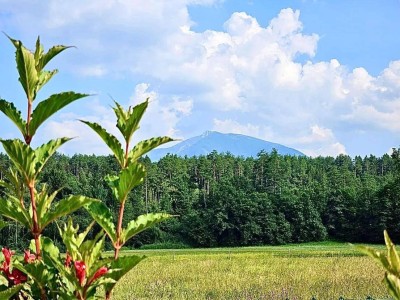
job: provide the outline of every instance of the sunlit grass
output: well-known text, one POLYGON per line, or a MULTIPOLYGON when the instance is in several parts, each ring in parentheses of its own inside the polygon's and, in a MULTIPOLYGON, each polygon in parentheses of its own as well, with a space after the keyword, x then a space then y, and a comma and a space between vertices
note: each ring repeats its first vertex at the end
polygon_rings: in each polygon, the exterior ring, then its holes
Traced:
POLYGON ((126 255, 136 254, 149 256, 117 284, 113 299, 119 300, 126 299, 284 299, 330 299, 365 299, 369 297, 373 299, 382 299, 389 298, 385 287, 382 282, 383 272, 370 258, 363 256, 352 247, 345 244, 332 244, 328 245, 314 244, 308 244, 300 246, 264 247, 182 250, 153 250, 125 252, 126 255))

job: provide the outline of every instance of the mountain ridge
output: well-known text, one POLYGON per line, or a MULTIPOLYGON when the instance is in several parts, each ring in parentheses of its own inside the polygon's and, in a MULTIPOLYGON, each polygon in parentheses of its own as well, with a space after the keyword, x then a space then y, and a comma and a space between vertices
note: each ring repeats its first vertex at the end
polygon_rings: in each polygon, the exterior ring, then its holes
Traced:
POLYGON ((222 133, 215 131, 207 131, 202 134, 182 141, 175 145, 167 148, 160 148, 152 150, 148 155, 152 161, 157 161, 168 154, 177 155, 182 157, 186 156, 190 157, 203 155, 207 155, 213 151, 217 151, 219 153, 230 153, 235 156, 252 157, 256 157, 259 152, 263 150, 270 153, 275 148, 279 154, 284 155, 304 156, 304 154, 297 150, 280 144, 267 141, 246 135, 231 133, 222 133))

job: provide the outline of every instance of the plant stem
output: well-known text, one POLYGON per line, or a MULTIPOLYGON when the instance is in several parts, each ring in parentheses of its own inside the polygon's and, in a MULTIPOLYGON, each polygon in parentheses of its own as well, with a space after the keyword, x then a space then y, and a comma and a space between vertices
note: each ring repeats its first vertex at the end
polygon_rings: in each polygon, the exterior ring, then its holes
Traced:
POLYGON ((106 291, 106 298, 104 299, 109 300, 111 299, 111 292, 113 291, 109 290, 111 291, 106 291))
POLYGON ((29 127, 31 119, 32 107, 32 103, 31 99, 28 99, 27 119, 26 126, 26 132, 25 141, 27 145, 30 145, 32 138, 29 134, 29 127))
POLYGON ((33 224, 32 233, 34 237, 35 241, 36 253, 37 259, 41 260, 41 255, 40 242, 39 237, 40 239, 40 230, 39 232, 37 213, 36 202, 34 192, 34 182, 33 182, 28 185, 29 189, 31 201, 32 211, 33 217, 32 215, 33 224))
POLYGON ((127 168, 128 164, 128 160, 129 148, 129 141, 126 142, 125 151, 125 157, 124 166, 123 164, 122 168, 127 168))
POLYGON ((114 255, 114 259, 117 259, 119 254, 120 247, 121 247, 120 243, 120 239, 122 228, 122 222, 123 218, 125 201, 126 199, 120 204, 119 214, 117 226, 117 238, 116 245, 114 245, 115 249, 114 255))

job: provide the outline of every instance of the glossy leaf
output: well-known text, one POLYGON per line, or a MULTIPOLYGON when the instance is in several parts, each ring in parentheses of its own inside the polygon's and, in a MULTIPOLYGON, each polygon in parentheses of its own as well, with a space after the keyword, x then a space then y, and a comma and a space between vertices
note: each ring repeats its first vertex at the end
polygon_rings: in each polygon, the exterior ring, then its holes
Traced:
POLYGON ((47 185, 43 185, 42 190, 42 191, 38 193, 36 192, 35 198, 36 200, 37 214, 39 222, 45 217, 46 213, 50 210, 51 206, 51 204, 55 198, 58 192, 58 191, 53 192, 50 196, 48 193, 47 185))
POLYGON ((31 147, 20 140, 16 139, 12 140, 0 140, 3 145, 4 149, 14 164, 17 168, 24 179, 25 183, 29 186, 30 183, 35 179, 36 179, 45 164, 50 157, 55 153, 58 148, 66 142, 70 140, 70 138, 59 138, 61 139, 52 140, 47 143, 42 145, 34 150, 31 147))
POLYGON ((63 137, 65 138, 60 138, 53 140, 51 140, 47 143, 42 145, 36 149, 35 150, 36 165, 35 166, 36 177, 35 178, 37 177, 47 161, 57 150, 58 148, 68 141, 72 139, 71 138, 67 138, 63 137))
POLYGON ((24 285, 23 284, 19 284, 11 287, 6 290, 0 292, 0 299, 9 299, 16 294, 22 289, 24 285))
POLYGON ((387 233, 386 229, 384 232, 384 236, 386 245, 388 252, 387 256, 391 267, 391 272, 396 275, 399 276, 400 276, 400 262, 399 257, 394 245, 389 236, 387 233))
POLYGON ((131 163, 126 169, 122 169, 119 176, 111 175, 104 177, 110 187, 113 195, 120 203, 124 202, 127 198, 127 196, 132 189, 142 183, 144 179, 145 175, 145 171, 144 167, 140 164, 136 163, 131 163))
POLYGON ((56 74, 58 73, 58 70, 49 71, 43 70, 39 73, 38 80, 35 90, 36 95, 40 89, 56 74))
POLYGON ((115 243, 117 239, 116 238, 116 231, 112 215, 108 207, 102 202, 98 201, 91 203, 85 207, 91 216, 103 229, 109 237, 113 243, 115 243))
POLYGON ((16 58, 17 68, 19 75, 19 80, 24 90, 29 101, 33 101, 36 97, 35 89, 38 82, 38 73, 36 69, 35 57, 33 53, 23 46, 22 42, 13 39, 9 37, 10 41, 13 43, 16 48, 16 58))
POLYGON ((42 229, 50 223, 56 219, 61 217, 72 213, 82 207, 92 202, 95 202, 99 200, 83 196, 73 195, 61 200, 55 204, 53 209, 45 214, 41 220, 40 224, 42 229))
POLYGON ((35 153, 33 149, 20 140, 16 139, 12 140, 0 140, 6 153, 7 153, 11 160, 19 171, 23 177, 26 184, 28 185, 30 181, 35 178, 35 153))
POLYGON ((148 213, 150 214, 141 215, 135 220, 133 220, 129 222, 126 228, 122 230, 121 239, 121 245, 125 244, 129 239, 141 232, 155 225, 156 224, 168 219, 172 217, 171 215, 163 213, 148 213))
POLYGON ((38 68, 41 70, 45 67, 47 63, 60 53, 65 50, 72 47, 73 46, 69 46, 58 45, 51 47, 46 54, 42 55, 39 61, 38 68))
MULTIPOLYGON (((147 257, 143 256, 139 256, 134 255, 130 256, 120 257, 118 259, 113 261, 110 267, 111 271, 105 276, 114 280, 117 282, 126 274, 131 270, 141 261, 145 258, 147 257)), ((106 291, 110 291, 114 288, 115 284, 116 283, 114 283, 106 285, 106 291)))
POLYGON ((140 184, 144 181, 145 175, 145 170, 144 166, 138 163, 132 163, 125 169, 121 170, 119 175, 119 179, 114 182, 118 192, 118 196, 117 200, 121 203, 126 200, 128 195, 132 189, 140 184))
POLYGON ((129 153, 128 157, 130 161, 134 162, 143 155, 147 153, 153 149, 161 145, 175 140, 171 138, 165 136, 163 137, 159 137, 153 138, 139 142, 129 153))
POLYGON ((123 166, 124 162, 124 152, 123 152, 121 144, 116 137, 106 131, 106 130, 96 123, 89 122, 87 121, 82 120, 80 121, 87 125, 95 131, 103 140, 109 148, 114 154, 120 165, 123 166))
POLYGON ((19 222, 27 228, 32 228, 32 220, 28 212, 22 207, 20 202, 19 199, 18 199, 13 196, 9 195, 7 199, 8 200, 2 199, 0 199, 0 214, 6 217, 19 222))
POLYGON ((79 284, 75 276, 69 268, 65 268, 63 260, 61 258, 59 250, 54 244, 52 240, 46 237, 41 237, 41 243, 43 251, 43 259, 46 264, 51 266, 58 270, 60 274, 69 284, 74 286, 78 286, 79 284))
POLYGON ((118 190, 119 176, 115 175, 106 175, 104 179, 110 188, 115 199, 119 200, 119 192, 118 190))
POLYGON ((34 262, 24 265, 19 264, 21 263, 14 263, 13 267, 15 267, 21 271, 26 274, 35 281, 38 285, 40 289, 44 288, 49 282, 50 284, 52 277, 53 279, 53 274, 49 272, 48 268, 46 266, 41 260, 35 260, 34 262))
POLYGON ((55 94, 51 96, 47 99, 39 103, 32 113, 31 120, 29 127, 29 135, 32 136, 34 135, 41 124, 51 116, 55 113, 60 110, 64 107, 73 102, 84 97, 89 96, 86 94, 82 94, 71 92, 63 92, 65 93, 55 94))
MULTIPOLYGON (((78 260, 82 260, 82 257, 79 248, 82 242, 83 241, 78 241, 77 235, 78 236, 79 225, 74 226, 71 217, 69 217, 67 223, 63 225, 63 228, 58 227, 60 234, 67 251, 74 261, 78 260)), ((88 226, 89 230, 90 230, 92 226, 88 226)))
POLYGON ((384 281, 388 289, 390 294, 394 297, 394 299, 400 300, 400 278, 392 274, 385 274, 385 276, 384 281))
POLYGON ((82 254, 82 258, 86 265, 86 273, 88 274, 88 278, 92 276, 96 270, 94 270, 92 266, 100 259, 104 246, 105 240, 105 236, 103 231, 102 231, 97 234, 97 235, 94 240, 88 240, 82 243, 80 249, 80 250, 82 254))
POLYGON ((17 171, 10 167, 7 171, 3 171, 4 178, 8 180, 6 181, 0 180, 0 186, 4 187, 6 189, 7 193, 13 195, 17 198, 19 199, 23 199, 25 185, 24 187, 23 179, 22 181, 17 171))
POLYGON ((22 119, 21 112, 17 110, 13 103, 7 102, 6 100, 0 99, 0 111, 4 113, 18 128, 24 137, 26 136, 26 122, 22 119))
POLYGON ((375 248, 364 246, 356 246, 357 249, 373 258, 374 259, 384 267, 385 269, 390 270, 391 267, 389 262, 386 256, 383 252, 373 249, 375 248))
POLYGON ((139 127, 139 123, 144 113, 148 106, 148 99, 142 103, 137 105, 132 109, 130 108, 126 111, 115 101, 116 107, 113 109, 117 117, 117 127, 120 131, 125 139, 125 141, 129 142, 133 134, 139 127))

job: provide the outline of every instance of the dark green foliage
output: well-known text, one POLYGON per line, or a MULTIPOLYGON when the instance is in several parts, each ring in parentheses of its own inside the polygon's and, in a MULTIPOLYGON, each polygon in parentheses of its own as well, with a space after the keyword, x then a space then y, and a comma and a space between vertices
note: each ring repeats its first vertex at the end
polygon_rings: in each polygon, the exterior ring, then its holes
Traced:
MULTIPOLYGON (((258 158, 240 158, 214 152, 207 156, 184 158, 170 155, 153 164, 147 157, 140 160, 147 170, 147 176, 142 184, 134 189, 127 202, 125 214, 127 220, 132 220, 143 214, 162 211, 179 216, 141 234, 127 243, 126 247, 137 247, 151 243, 184 243, 193 246, 209 247, 218 246, 239 246, 298 242, 319 241, 329 238, 355 242, 382 242, 382 232, 386 227, 396 242, 400 240, 400 194, 399 157, 397 149, 392 156, 386 155, 380 158, 372 156, 352 159, 347 156, 316 158, 281 156, 276 153, 261 152, 258 158)), ((56 154, 42 172, 40 180, 47 183, 51 192, 63 187, 57 195, 57 201, 71 194, 81 194, 100 199, 109 207, 114 221, 116 204, 104 178, 106 174, 118 174, 118 163, 114 157, 77 155, 72 157, 56 154)), ((16 224, 12 223, 2 231, 1 244, 15 243, 16 238, 26 235, 16 224)), ((84 210, 74 213, 74 219, 83 229, 90 224, 91 218, 84 210)), ((5 156, 0 156, 0 165, 6 168, 9 162, 5 156)), ((50 226, 49 233, 57 230, 50 226)))

